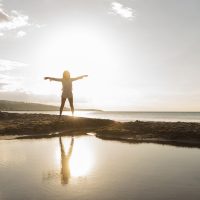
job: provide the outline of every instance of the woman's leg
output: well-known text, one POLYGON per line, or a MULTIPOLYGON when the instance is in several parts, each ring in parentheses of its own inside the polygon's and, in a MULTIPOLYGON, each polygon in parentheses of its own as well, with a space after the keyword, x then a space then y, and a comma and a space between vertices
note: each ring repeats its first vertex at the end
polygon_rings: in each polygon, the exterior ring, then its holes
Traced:
POLYGON ((62 97, 61 96, 61 100, 60 113, 60 117, 61 117, 63 109, 65 104, 66 98, 62 97))
POLYGON ((69 98, 68 99, 70 106, 71 110, 73 116, 74 114, 74 109, 73 100, 73 96, 69 98))

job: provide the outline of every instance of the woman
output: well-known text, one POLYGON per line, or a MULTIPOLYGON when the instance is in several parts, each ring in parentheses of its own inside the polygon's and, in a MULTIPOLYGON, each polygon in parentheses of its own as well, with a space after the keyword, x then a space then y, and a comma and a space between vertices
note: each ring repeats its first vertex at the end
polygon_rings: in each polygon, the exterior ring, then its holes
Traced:
POLYGON ((73 116, 74 114, 73 98, 72 87, 72 82, 83 78, 89 76, 87 75, 79 76, 75 78, 70 78, 70 73, 68 71, 64 71, 63 74, 63 78, 44 77, 45 80, 49 79, 51 81, 55 81, 62 82, 62 93, 61 98, 60 115, 61 118, 62 113, 65 103, 66 99, 68 99, 70 106, 72 114, 73 116))

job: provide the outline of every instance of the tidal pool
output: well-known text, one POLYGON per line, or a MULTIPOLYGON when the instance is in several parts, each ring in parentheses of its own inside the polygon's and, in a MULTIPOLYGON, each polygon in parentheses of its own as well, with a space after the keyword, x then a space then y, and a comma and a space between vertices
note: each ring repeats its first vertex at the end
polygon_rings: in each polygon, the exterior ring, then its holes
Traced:
POLYGON ((64 199, 73 200, 108 200, 112 199, 127 200, 165 199, 182 200, 187 199, 200 200, 200 149, 194 148, 186 148, 155 144, 131 144, 114 141, 106 141, 98 139, 93 136, 82 136, 80 137, 67 137, 47 139, 27 140, 0 140, 0 200, 21 200, 25 199, 32 200, 43 199, 54 200, 64 199))

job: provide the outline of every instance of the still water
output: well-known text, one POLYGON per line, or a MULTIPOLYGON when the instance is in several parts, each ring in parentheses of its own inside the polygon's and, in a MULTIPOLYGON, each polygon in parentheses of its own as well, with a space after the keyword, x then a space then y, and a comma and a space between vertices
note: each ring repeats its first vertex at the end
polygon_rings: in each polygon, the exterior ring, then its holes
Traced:
POLYGON ((81 200, 106 200, 113 199, 126 200, 167 199, 185 199, 200 200, 200 149, 192 148, 183 148, 165 145, 151 144, 130 144, 113 141, 106 141, 98 139, 93 136, 68 137, 32 140, 0 140, 0 200, 21 200, 26 199, 30 200, 41 199, 58 200, 56 199, 81 200))

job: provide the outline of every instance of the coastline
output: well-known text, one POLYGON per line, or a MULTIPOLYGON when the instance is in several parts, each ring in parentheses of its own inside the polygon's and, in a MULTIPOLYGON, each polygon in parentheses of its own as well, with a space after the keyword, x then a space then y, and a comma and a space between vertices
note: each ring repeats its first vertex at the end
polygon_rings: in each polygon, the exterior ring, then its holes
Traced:
POLYGON ((14 139, 47 138, 62 136, 81 135, 85 135, 88 133, 95 133, 96 137, 107 140, 115 140, 124 142, 135 143, 151 143, 168 144, 177 146, 194 147, 200 147, 200 123, 192 122, 157 122, 151 121, 145 122, 141 121, 129 122, 119 122, 107 119, 95 119, 91 118, 79 117, 64 116, 58 121, 58 115, 42 114, 28 114, 0 112, 0 140, 7 139, 14 139))

